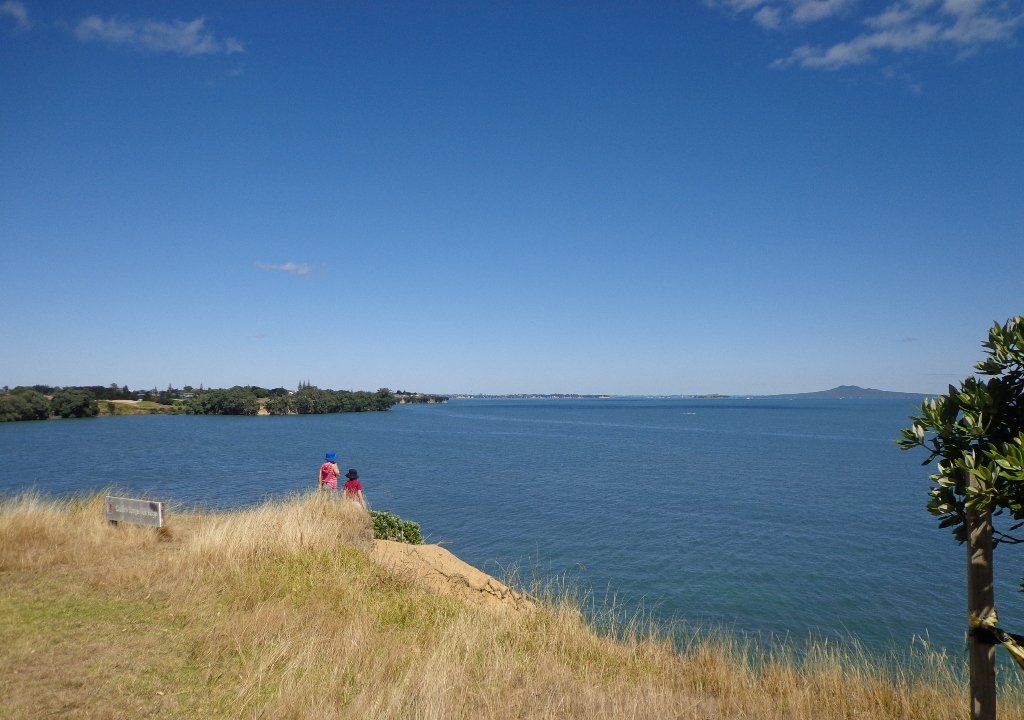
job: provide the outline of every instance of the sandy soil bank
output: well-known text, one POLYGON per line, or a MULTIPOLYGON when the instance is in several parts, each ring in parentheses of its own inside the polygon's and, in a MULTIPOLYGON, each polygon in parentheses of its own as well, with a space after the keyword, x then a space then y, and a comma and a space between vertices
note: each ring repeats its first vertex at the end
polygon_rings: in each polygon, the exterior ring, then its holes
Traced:
POLYGON ((371 558, 394 573, 411 576, 416 582, 433 591, 451 594, 496 609, 526 610, 534 606, 525 594, 513 590, 496 579, 463 561, 441 546, 435 545, 416 545, 384 540, 375 540, 370 553, 371 558))

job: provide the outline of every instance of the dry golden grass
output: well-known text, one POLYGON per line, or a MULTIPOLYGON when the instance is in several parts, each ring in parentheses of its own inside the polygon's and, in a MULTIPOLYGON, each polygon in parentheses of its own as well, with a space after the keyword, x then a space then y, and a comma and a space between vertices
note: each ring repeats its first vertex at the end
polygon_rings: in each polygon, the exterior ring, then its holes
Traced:
MULTIPOLYGON (((167 532, 103 523, 101 498, 56 503, 28 495, 0 503, 0 718, 240 717, 299 718, 687 718, 768 720, 861 718, 952 719, 966 716, 962 668, 922 649, 914 667, 897 671, 865 656, 822 643, 795 657, 771 657, 729 638, 671 637, 636 620, 619 624, 612 613, 588 623, 571 593, 548 593, 536 610, 504 613, 424 590, 407 577, 384 570, 370 561, 367 519, 351 505, 322 495, 311 495, 230 514, 173 514, 167 532)), ((1024 718, 1019 684, 1004 690, 1002 718, 1024 718)))

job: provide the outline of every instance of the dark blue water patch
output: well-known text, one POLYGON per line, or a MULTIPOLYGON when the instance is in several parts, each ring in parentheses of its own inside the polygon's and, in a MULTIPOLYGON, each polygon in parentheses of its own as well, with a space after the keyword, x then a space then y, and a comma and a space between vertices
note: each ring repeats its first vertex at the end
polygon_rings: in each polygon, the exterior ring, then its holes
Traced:
MULTIPOLYGON (((512 566, 570 578, 598 596, 610 591, 625 607, 644 607, 666 624, 675 619, 763 636, 856 638, 879 651, 921 635, 956 651, 963 645, 965 550, 925 512, 929 469, 921 466, 923 455, 900 452, 894 442, 917 406, 908 401, 652 400, 606 400, 471 400, 439 406, 400 406, 387 413, 276 417, 143 416, 0 424, 0 493, 9 494, 32 488, 57 496, 109 488, 211 509, 237 507, 313 489, 323 452, 337 450, 342 468, 357 467, 372 505, 421 522, 427 541, 440 542, 472 564, 497 574, 512 566)), ((1014 550, 997 550, 999 607, 1008 628, 1024 627, 1024 610, 1014 567, 1002 564, 1014 550)))

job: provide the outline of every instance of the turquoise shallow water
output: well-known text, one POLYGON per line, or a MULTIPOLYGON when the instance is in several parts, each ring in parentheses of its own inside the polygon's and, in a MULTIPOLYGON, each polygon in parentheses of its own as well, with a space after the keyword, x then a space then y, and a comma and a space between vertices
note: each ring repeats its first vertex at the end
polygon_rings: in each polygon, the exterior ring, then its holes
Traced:
MULTIPOLYGON (((565 577, 602 598, 609 592, 628 608, 642 604, 657 617, 769 636, 856 638, 874 650, 908 646, 916 635, 955 650, 963 644, 965 550, 924 511, 928 486, 923 454, 900 452, 894 441, 916 404, 889 400, 462 400, 439 406, 399 406, 386 413, 291 417, 151 416, 0 424, 0 494, 34 488, 56 496, 111 487, 192 506, 232 507, 312 488, 324 450, 338 450, 342 467, 358 467, 372 505, 421 522, 427 541, 440 542, 465 560, 497 575, 517 564, 528 573, 565 577)), ((996 553, 999 609, 1007 627, 1024 627, 1024 610, 1013 549, 999 548, 996 553)))

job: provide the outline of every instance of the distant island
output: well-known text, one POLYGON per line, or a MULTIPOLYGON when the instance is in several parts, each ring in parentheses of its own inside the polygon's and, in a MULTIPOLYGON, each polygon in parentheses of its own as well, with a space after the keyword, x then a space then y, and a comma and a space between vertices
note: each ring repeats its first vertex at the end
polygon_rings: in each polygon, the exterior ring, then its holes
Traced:
POLYGON ((897 399, 901 398, 910 399, 917 399, 930 396, 925 393, 913 393, 890 391, 861 387, 853 385, 842 385, 828 390, 791 394, 758 396, 776 399, 802 399, 811 398, 834 399, 861 399, 884 398, 897 399))
POLYGON ((760 399, 777 399, 782 400, 819 398, 824 399, 869 399, 873 398, 906 399, 919 399, 932 396, 925 392, 896 392, 892 390, 878 390, 871 387, 861 387, 857 385, 840 385, 829 390, 816 390, 812 392, 790 392, 778 395, 758 395, 750 394, 726 395, 716 392, 698 395, 663 395, 667 397, 684 397, 692 399, 735 399, 739 397, 756 397, 760 399))

